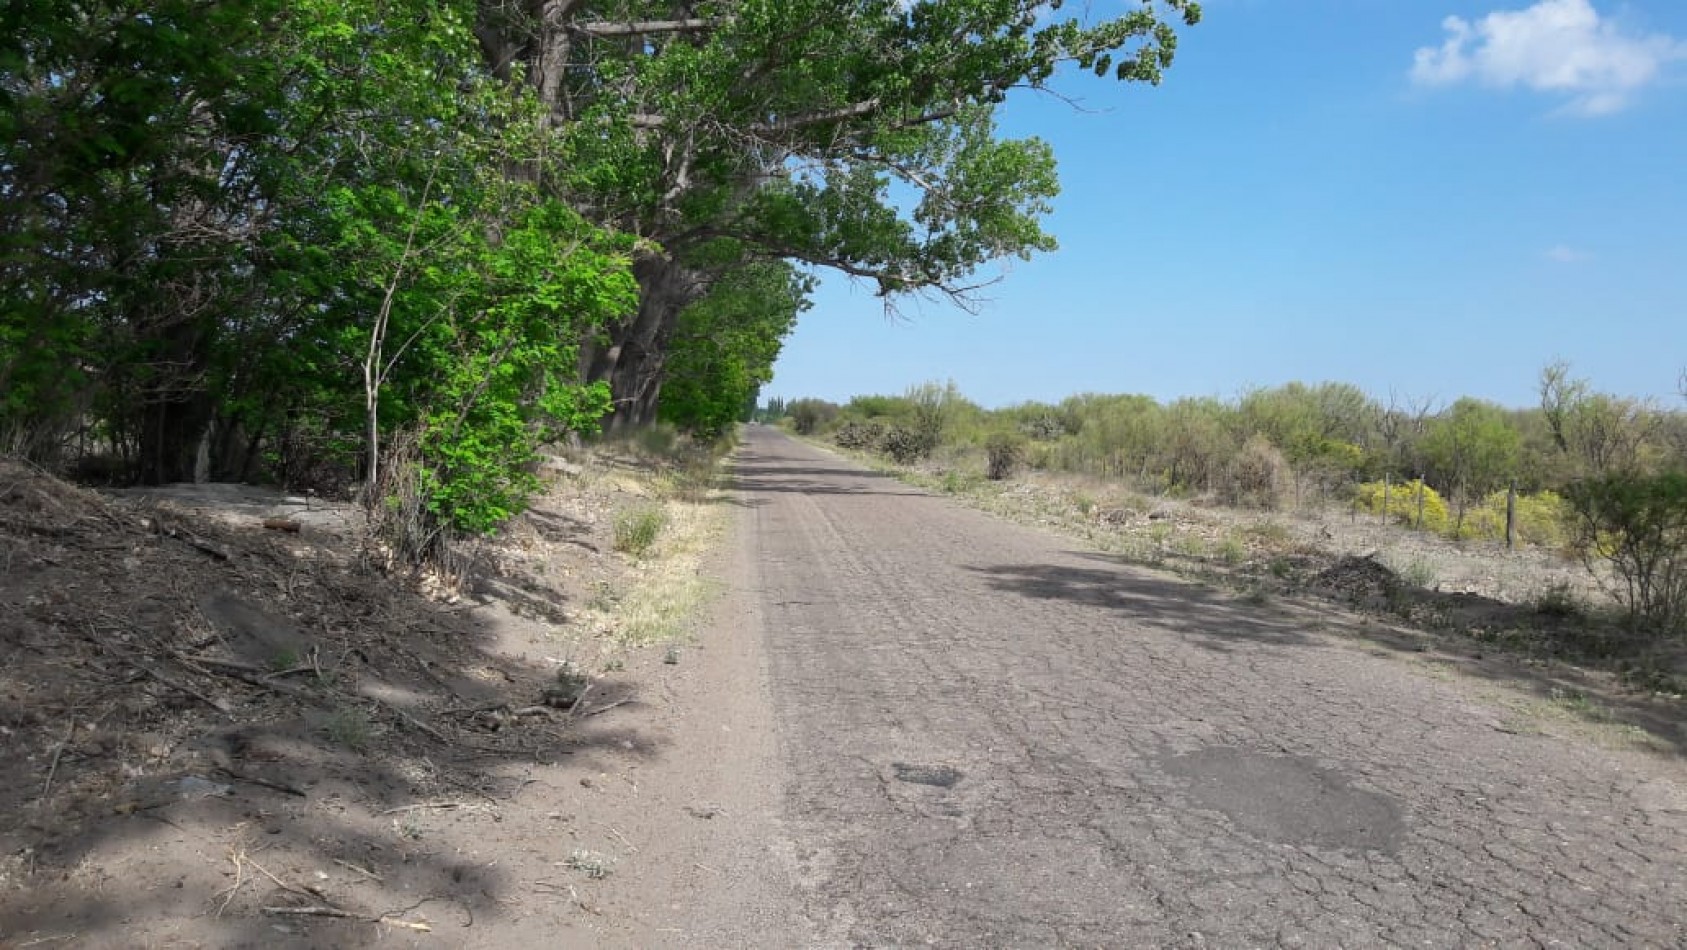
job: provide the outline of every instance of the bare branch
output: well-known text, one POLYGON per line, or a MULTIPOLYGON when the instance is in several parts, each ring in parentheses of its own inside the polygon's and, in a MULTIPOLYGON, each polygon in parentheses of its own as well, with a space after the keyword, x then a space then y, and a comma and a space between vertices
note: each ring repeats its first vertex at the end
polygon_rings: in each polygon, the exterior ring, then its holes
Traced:
POLYGON ((693 19, 634 21, 621 23, 602 21, 571 24, 570 29, 596 37, 619 37, 658 34, 701 32, 717 27, 722 21, 706 18, 693 19))
POLYGON ((754 124, 749 126, 750 131, 763 134, 773 134, 870 115, 881 108, 881 100, 876 97, 835 109, 793 116, 767 123, 754 124))

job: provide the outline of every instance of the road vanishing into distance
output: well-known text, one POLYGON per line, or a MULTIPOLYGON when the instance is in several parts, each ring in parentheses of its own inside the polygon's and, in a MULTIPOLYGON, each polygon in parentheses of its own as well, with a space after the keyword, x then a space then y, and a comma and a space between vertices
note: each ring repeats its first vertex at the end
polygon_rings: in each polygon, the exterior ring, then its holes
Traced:
POLYGON ((736 469, 758 610, 779 765, 778 843, 788 915, 738 939, 761 946, 982 947, 1687 946, 1687 795, 1681 758, 1519 729, 1490 684, 1442 675, 1340 631, 1363 622, 1334 611, 1249 600, 1118 562, 1045 532, 1000 522, 760 427, 752 427, 736 469))

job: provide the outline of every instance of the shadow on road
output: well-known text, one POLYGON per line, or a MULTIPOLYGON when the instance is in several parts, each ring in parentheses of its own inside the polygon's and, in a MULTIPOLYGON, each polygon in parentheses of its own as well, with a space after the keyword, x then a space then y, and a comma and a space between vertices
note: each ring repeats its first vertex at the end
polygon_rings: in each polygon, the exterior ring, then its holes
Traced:
MULTIPOLYGON (((1185 582, 1114 568, 1089 568, 1052 564, 1018 564, 967 567, 970 571, 983 575, 994 589, 1038 599, 1058 600, 1116 611, 1133 620, 1188 636, 1206 648, 1229 652, 1239 640, 1282 646, 1312 642, 1304 630, 1304 620, 1279 610, 1265 609, 1233 596, 1185 582)), ((1111 558, 1072 551, 1068 556, 1109 563, 1111 558)))
POLYGON ((752 493, 762 492, 825 495, 861 495, 921 496, 927 493, 905 485, 887 474, 859 468, 815 466, 805 459, 786 459, 780 456, 744 455, 732 471, 735 487, 742 491, 752 493))
POLYGON ((1651 739, 1642 744, 1653 751, 1687 756, 1687 732, 1678 702, 1623 688, 1612 680, 1563 663, 1532 661, 1433 631, 1369 622, 1344 610, 1326 611, 1321 603, 1264 602, 1175 579, 1162 578, 1131 569, 1129 562, 1108 555, 1069 551, 1067 556, 1117 566, 1088 568, 1054 564, 993 565, 966 568, 987 578, 992 588, 1038 599, 1058 600, 1116 611, 1126 618, 1185 636, 1198 645, 1223 652, 1232 651, 1240 641, 1290 647, 1324 642, 1306 631, 1315 610, 1320 630, 1365 641, 1372 649, 1437 665, 1524 692, 1536 701, 1533 707, 1516 711, 1523 730, 1539 728, 1532 720, 1561 719, 1638 729, 1651 739))

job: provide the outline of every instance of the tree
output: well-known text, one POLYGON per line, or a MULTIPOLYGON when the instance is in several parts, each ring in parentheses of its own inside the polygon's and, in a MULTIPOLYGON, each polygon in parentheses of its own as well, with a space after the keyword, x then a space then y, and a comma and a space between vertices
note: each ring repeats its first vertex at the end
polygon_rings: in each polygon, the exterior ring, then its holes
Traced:
POLYGON ((1456 503, 1455 534, 1462 533, 1464 519, 1469 502, 1503 486, 1507 479, 1515 475, 1520 447, 1520 436, 1510 425, 1502 407, 1465 396, 1460 399, 1430 425, 1422 441, 1422 449, 1434 480, 1453 487, 1456 503))
POLYGON ((1580 549, 1591 571, 1598 562, 1610 566, 1610 593, 1628 609, 1630 622, 1665 634, 1679 632, 1687 622, 1687 474, 1679 471, 1653 475, 1619 471, 1584 479, 1569 488, 1568 498, 1576 516, 1580 549))
POLYGON ((753 408, 757 392, 770 378, 783 341, 801 312, 806 309, 811 280, 784 262, 770 262, 743 267, 718 280, 708 295, 684 309, 665 355, 664 373, 668 381, 661 393, 660 415, 663 420, 707 438, 718 437, 743 415, 746 404, 753 408))
POLYGON ((1642 401, 1615 397, 1593 392, 1586 380, 1571 378, 1569 364, 1560 360, 1542 370, 1540 382, 1541 406, 1557 448, 1570 460, 1574 475, 1596 476, 1618 471, 1632 471, 1639 465, 1642 448, 1657 425, 1657 413, 1642 401))
POLYGON ((1149 3, 1092 26, 1054 12, 1060 4, 1014 0, 725 0, 704 4, 619 0, 485 0, 477 30, 487 62, 499 76, 525 75, 545 109, 544 124, 569 130, 569 154, 589 173, 559 189, 588 218, 644 240, 634 270, 640 286, 640 308, 586 347, 585 376, 613 384, 620 424, 647 421, 659 403, 666 350, 685 307, 706 295, 717 275, 744 262, 785 259, 836 270, 873 283, 886 297, 927 290, 965 296, 979 265, 1055 246, 1038 224, 1056 190, 1051 150, 1039 140, 1003 140, 995 133, 995 110, 1011 89, 1044 89, 1065 63, 1127 81, 1158 82, 1178 43, 1169 19, 1197 23, 1201 8, 1188 0, 1149 3))
POLYGON ((582 385, 576 374, 582 340, 637 305, 630 263, 635 239, 596 227, 540 183, 562 181, 574 168, 525 87, 489 76, 471 30, 474 0, 261 0, 49 3, 27 0, 0 12, 0 272, 10 291, 0 306, 0 434, 12 448, 46 460, 71 437, 121 456, 133 477, 149 482, 272 474, 285 480, 328 468, 340 484, 361 468, 372 509, 388 511, 390 462, 401 462, 423 536, 444 528, 485 531, 519 506, 532 482, 522 469, 537 442, 562 430, 593 427, 608 407, 607 384, 582 385))

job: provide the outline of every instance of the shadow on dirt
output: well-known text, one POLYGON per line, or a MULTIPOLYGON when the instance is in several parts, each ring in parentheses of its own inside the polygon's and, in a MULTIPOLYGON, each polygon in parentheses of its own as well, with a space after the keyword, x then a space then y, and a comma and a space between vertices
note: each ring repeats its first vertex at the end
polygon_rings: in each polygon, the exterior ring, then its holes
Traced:
MULTIPOLYGON (((144 943, 235 946, 358 946, 416 931, 423 920, 452 942, 477 920, 505 917, 532 882, 512 879, 499 860, 499 810, 564 796, 548 766, 566 760, 588 771, 605 755, 647 757, 660 752, 658 741, 599 712, 636 706, 631 686, 604 679, 583 698, 557 695, 557 668, 497 650, 497 624, 427 599, 306 541, 102 498, 26 469, 0 468, 0 631, 0 790, 0 945, 57 940, 76 946, 131 946, 144 943), (450 843, 464 833, 475 848, 450 843)), ((505 576, 487 596, 560 611, 562 598, 505 576)), ((566 835, 523 844, 561 849, 547 867, 567 859, 566 835)))

